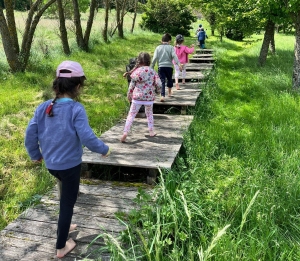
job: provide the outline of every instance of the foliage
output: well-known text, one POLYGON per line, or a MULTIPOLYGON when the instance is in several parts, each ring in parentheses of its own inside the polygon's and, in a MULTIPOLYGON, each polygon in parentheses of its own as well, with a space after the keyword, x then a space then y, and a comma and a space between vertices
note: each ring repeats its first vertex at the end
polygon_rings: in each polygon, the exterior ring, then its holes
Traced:
MULTIPOLYGON (((65 14, 65 18, 68 19, 72 19, 73 17, 74 12, 73 5, 72 1, 68 0, 63 0, 63 6, 65 14)), ((58 17, 58 13, 57 6, 58 5, 54 4, 47 9, 45 13, 46 16, 57 19, 58 17)), ((90 2, 90 0, 80 0, 79 2, 78 0, 80 12, 84 13, 88 10, 90 2)))
POLYGON ((192 29, 191 24, 193 22, 197 19, 193 16, 191 8, 183 2, 171 0, 158 0, 160 1, 149 0, 144 6, 144 11, 140 25, 144 29, 148 29, 153 32, 160 33, 169 33, 173 35, 181 34, 186 36, 190 36, 189 30, 192 29))

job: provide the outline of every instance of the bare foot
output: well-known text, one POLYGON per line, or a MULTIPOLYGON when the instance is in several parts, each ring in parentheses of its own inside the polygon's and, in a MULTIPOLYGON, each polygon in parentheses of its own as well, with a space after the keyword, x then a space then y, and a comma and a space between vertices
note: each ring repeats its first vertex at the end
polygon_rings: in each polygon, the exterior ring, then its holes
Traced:
POLYGON ((163 102, 164 102, 164 96, 161 96, 160 101, 163 102))
POLYGON ((177 88, 175 89, 180 90, 179 84, 177 82, 176 87, 177 88))
POLYGON ((182 81, 182 84, 185 84, 185 81, 182 81))
POLYGON ((124 143, 127 137, 127 133, 124 133, 120 140, 123 144, 124 143))
POLYGON ((168 95, 169 97, 172 96, 172 88, 168 88, 168 95))
POLYGON ((74 231, 77 227, 77 224, 71 224, 70 227, 69 232, 70 232, 74 231))
POLYGON ((62 258, 70 252, 75 248, 76 244, 71 237, 70 239, 66 241, 66 243, 65 247, 61 249, 57 249, 57 256, 58 258, 62 258))
POLYGON ((153 137, 157 135, 155 132, 149 132, 151 138, 152 137, 153 137))

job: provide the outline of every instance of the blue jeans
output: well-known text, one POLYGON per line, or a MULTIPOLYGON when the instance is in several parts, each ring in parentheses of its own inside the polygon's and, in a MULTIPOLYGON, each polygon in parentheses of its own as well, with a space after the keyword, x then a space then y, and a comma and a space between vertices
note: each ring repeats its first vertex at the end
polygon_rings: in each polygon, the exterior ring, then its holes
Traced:
POLYGON ((61 181, 62 185, 61 197, 60 202, 60 209, 58 222, 57 235, 56 249, 60 249, 64 248, 67 240, 72 219, 73 213, 73 209, 76 202, 79 189, 81 168, 81 164, 80 164, 72 168, 64 170, 54 170, 48 169, 49 172, 55 177, 61 181))
POLYGON ((168 88, 172 88, 173 86, 173 78, 172 80, 173 68, 171 67, 159 67, 158 70, 158 74, 161 80, 162 84, 161 92, 161 96, 165 97, 165 86, 166 84, 168 88), (166 82, 166 78, 167 80, 167 85, 166 82))

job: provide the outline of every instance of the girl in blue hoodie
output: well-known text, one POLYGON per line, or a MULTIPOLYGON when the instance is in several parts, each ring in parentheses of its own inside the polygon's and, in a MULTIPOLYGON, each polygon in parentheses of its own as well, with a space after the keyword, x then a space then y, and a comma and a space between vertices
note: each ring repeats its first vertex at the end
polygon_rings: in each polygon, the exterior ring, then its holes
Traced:
POLYGON ((80 64, 73 61, 64 61, 58 67, 56 73, 56 78, 53 83, 53 90, 55 94, 55 99, 47 101, 38 106, 26 130, 25 141, 25 147, 30 157, 33 162, 40 162, 44 159, 46 167, 51 174, 60 181, 62 186, 61 193, 56 246, 58 258, 62 258, 74 248, 76 244, 71 238, 67 241, 68 233, 76 228, 76 224, 71 224, 73 210, 77 197, 79 189, 82 155, 83 151, 82 146, 86 146, 90 150, 106 156, 110 154, 109 147, 96 137, 89 125, 87 116, 84 108, 80 103, 75 100, 79 95, 86 77, 80 64))

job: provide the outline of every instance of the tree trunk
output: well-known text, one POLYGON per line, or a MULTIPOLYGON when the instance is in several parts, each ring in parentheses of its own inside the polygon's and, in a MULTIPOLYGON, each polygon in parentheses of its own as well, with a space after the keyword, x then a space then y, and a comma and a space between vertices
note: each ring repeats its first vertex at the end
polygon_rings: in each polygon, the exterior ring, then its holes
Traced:
MULTIPOLYGON (((262 66, 265 64, 267 56, 270 43, 271 43, 272 38, 272 36, 274 40, 274 36, 275 24, 273 21, 269 20, 268 19, 265 30, 264 38, 261 49, 258 62, 260 63, 258 64, 262 66)), ((274 45, 275 47, 275 44, 274 45)))
POLYGON ((96 7, 97 7, 97 0, 91 0, 90 3, 90 10, 89 15, 85 32, 84 37, 84 43, 88 51, 89 40, 92 27, 94 19, 96 7))
POLYGON ((123 23, 121 20, 122 18, 121 19, 122 7, 121 0, 116 0, 116 18, 118 31, 118 35, 120 38, 124 38, 123 23))
POLYGON ((14 13, 11 3, 14 1, 5 0, 6 12, 6 19, 2 8, 0 8, 0 31, 2 39, 2 42, 7 60, 9 65, 12 72, 23 71, 25 70, 30 56, 30 52, 32 44, 34 33, 36 29, 38 23, 42 15, 47 8, 57 0, 48 0, 43 6, 39 6, 44 2, 41 0, 37 0, 32 4, 28 13, 22 40, 21 49, 20 49, 17 38, 18 38, 17 30, 15 24, 15 20, 14 13), (35 11, 37 13, 34 17, 35 11))
POLYGON ((71 53, 68 41, 67 31, 65 23, 65 18, 64 11, 63 7, 62 0, 57 0, 57 5, 59 17, 59 21, 60 37, 62 44, 64 53, 67 55, 68 55, 71 53))
POLYGON ((294 59, 293 72, 292 81, 293 89, 298 90, 299 90, 300 86, 300 9, 297 13, 295 24, 295 30, 296 40, 294 52, 294 59))
POLYGON ((2 8, 0 8, 0 30, 3 46, 5 52, 6 58, 10 68, 13 72, 16 72, 17 71, 19 67, 18 54, 19 53, 14 46, 12 39, 11 40, 10 34, 2 8))
POLYGON ((131 32, 132 34, 135 26, 135 23, 137 15, 138 0, 135 0, 134 3, 134 14, 131 30, 131 32))
POLYGON ((273 55, 276 53, 275 44, 275 23, 274 25, 274 31, 273 29, 270 41, 270 50, 273 55))
MULTIPOLYGON (((38 11, 34 17, 34 19, 32 20, 27 19, 23 38, 22 43, 21 50, 18 58, 20 62, 21 66, 20 70, 23 71, 26 69, 28 61, 30 56, 30 52, 34 35, 37 26, 39 21, 43 14, 47 9, 49 7, 57 0, 50 0, 46 3, 43 6, 39 7, 43 1, 41 0, 37 0, 31 7, 29 13, 33 12, 33 13, 38 10, 38 11)), ((27 16, 30 17, 30 15, 27 16)))
POLYGON ((79 9, 78 0, 72 0, 73 4, 74 12, 74 22, 75 28, 76 40, 78 47, 82 49, 83 50, 87 51, 87 49, 84 42, 82 30, 80 18, 81 17, 79 9))
POLYGON ((104 0, 105 10, 104 27, 102 33, 103 38, 105 42, 108 42, 108 24, 109 14, 110 4, 110 0, 104 0))

